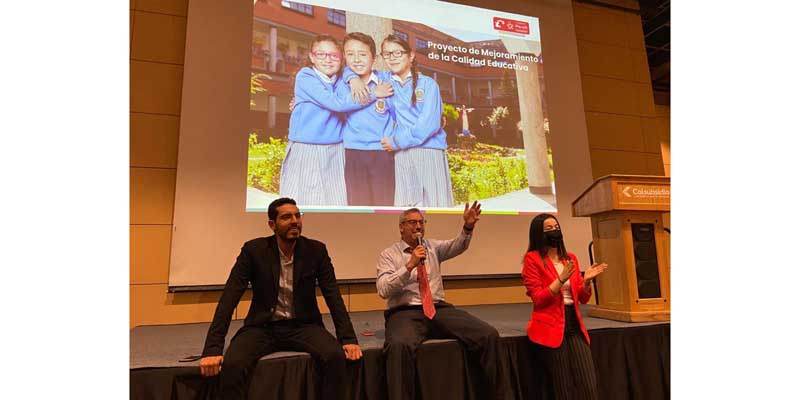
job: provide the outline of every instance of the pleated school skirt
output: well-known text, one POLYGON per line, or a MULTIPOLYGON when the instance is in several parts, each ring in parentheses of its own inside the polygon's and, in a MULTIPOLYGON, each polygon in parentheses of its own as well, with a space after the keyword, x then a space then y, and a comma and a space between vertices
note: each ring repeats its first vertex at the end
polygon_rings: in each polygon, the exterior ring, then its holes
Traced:
POLYGON ((412 148, 398 151, 395 155, 395 206, 402 207, 454 207, 451 177, 447 157, 445 150, 424 148, 412 148))
POLYGON ((282 165, 280 183, 280 196, 294 199, 298 205, 315 206, 327 206, 332 205, 347 206, 347 197, 344 170, 344 147, 342 143, 332 144, 309 144, 289 141, 282 165))

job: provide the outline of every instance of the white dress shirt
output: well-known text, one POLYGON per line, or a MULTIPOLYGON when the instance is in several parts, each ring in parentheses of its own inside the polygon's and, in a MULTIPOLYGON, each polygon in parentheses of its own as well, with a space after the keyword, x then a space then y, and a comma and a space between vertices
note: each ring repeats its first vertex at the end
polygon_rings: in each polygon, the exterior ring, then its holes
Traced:
MULTIPOLYGON (((377 279, 376 284, 379 296, 387 301, 388 308, 406 305, 421 305, 417 270, 420 266, 410 271, 405 266, 411 257, 410 250, 414 249, 402 240, 393 244, 381 253, 377 265, 377 279)), ((426 250, 427 257, 425 264, 428 275, 433 302, 444 301, 444 292, 440 264, 445 261, 462 253, 468 248, 472 235, 463 230, 457 237, 449 240, 423 239, 423 244, 426 250)))
POLYGON ((293 318, 293 303, 293 264, 294 256, 290 259, 282 253, 279 247, 279 250, 281 266, 279 282, 278 301, 275 308, 275 311, 272 317, 272 321, 293 318))
MULTIPOLYGON (((571 288, 571 284, 568 278, 562 285, 561 290, 563 297, 565 305, 571 305, 575 303, 572 296, 571 288)), ((563 272, 564 266, 561 261, 553 262, 556 270, 559 275, 563 272)))

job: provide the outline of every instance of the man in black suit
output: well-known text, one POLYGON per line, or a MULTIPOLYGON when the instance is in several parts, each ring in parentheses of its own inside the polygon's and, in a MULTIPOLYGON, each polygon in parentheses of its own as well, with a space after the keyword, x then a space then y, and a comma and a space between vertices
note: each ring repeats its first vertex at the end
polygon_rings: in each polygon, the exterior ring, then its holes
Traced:
POLYGON ((344 395, 344 383, 345 359, 358 360, 363 356, 339 290, 333 268, 324 243, 301 236, 302 215, 293 199, 279 198, 268 206, 268 224, 276 235, 250 240, 244 244, 227 281, 208 332, 200 365, 202 376, 220 375, 220 391, 223 399, 243 399, 247 397, 250 375, 257 361, 263 356, 273 352, 287 350, 308 352, 313 358, 322 381, 322 391, 324 398, 342 399, 344 395), (249 282, 252 286, 252 301, 243 326, 235 335, 223 357, 223 347, 232 314, 249 282), (321 290, 334 322, 337 337, 335 338, 325 329, 315 296, 315 281, 321 290))

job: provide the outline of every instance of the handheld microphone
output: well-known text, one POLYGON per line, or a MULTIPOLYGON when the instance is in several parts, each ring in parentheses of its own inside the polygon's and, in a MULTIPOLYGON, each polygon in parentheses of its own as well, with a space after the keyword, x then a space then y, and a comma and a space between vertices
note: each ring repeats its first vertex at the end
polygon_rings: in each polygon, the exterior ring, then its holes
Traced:
MULTIPOLYGON (((417 232, 414 234, 417 239, 418 245, 420 245, 424 247, 422 239, 422 234, 421 232, 417 232)), ((423 258, 420 262, 420 264, 424 264, 425 260, 425 258, 423 258)))

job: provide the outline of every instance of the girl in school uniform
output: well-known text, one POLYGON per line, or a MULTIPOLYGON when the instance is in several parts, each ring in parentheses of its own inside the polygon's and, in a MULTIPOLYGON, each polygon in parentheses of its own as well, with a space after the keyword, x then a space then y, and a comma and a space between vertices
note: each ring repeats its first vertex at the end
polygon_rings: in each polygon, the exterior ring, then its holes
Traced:
POLYGON ((446 152, 446 135, 441 125, 442 109, 442 102, 438 85, 435 80, 418 72, 414 53, 408 43, 394 35, 388 35, 382 43, 381 54, 391 72, 390 80, 395 91, 390 103, 398 121, 393 136, 382 139, 383 150, 395 152, 395 207, 453 207, 454 203, 450 173, 446 152))
POLYGON ((367 107, 377 99, 373 92, 364 104, 352 100, 350 96, 337 95, 337 86, 341 70, 342 52, 338 41, 329 35, 319 35, 312 42, 307 64, 298 71, 294 78, 294 97, 289 127, 288 144, 282 166, 280 182, 280 196, 292 198, 300 205, 333 206, 348 205, 344 172, 344 149, 342 141, 343 113, 367 107))

